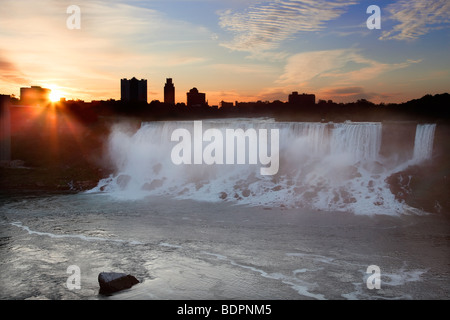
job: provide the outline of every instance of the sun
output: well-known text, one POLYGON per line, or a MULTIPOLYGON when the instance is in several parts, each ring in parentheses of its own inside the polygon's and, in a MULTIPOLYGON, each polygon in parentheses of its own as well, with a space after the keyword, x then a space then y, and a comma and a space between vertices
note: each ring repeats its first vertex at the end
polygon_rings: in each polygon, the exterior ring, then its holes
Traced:
POLYGON ((54 84, 45 83, 41 86, 50 90, 47 97, 48 101, 54 104, 61 101, 61 98, 65 97, 66 93, 63 89, 65 89, 64 88, 54 84))
POLYGON ((60 101, 60 100, 62 96, 62 95, 58 90, 52 89, 49 96, 49 100, 52 102, 56 102, 60 101))

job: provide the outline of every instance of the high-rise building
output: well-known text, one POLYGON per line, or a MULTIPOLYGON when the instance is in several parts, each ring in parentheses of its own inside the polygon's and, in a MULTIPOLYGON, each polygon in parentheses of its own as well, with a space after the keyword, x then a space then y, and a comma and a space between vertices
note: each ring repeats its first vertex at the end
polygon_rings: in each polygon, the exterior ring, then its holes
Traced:
POLYGON ((147 102, 147 80, 143 79, 139 80, 134 77, 130 80, 126 79, 121 79, 121 100, 128 102, 147 102))
POLYGON ((187 94, 187 106, 191 107, 194 106, 205 106, 206 104, 206 97, 205 93, 200 93, 197 88, 194 87, 194 88, 190 90, 187 94))
POLYGON ((175 105, 175 88, 171 78, 167 78, 166 81, 166 83, 164 89, 164 103, 172 105, 175 105))
POLYGON ((293 92, 293 93, 289 95, 289 104, 302 105, 315 105, 315 95, 313 94, 306 94, 304 93, 300 95, 299 96, 298 92, 293 92))
POLYGON ((49 89, 43 88, 39 86, 32 86, 29 88, 20 88, 20 99, 22 104, 27 105, 43 105, 49 102, 50 100, 49 95, 50 97, 51 90, 49 89))

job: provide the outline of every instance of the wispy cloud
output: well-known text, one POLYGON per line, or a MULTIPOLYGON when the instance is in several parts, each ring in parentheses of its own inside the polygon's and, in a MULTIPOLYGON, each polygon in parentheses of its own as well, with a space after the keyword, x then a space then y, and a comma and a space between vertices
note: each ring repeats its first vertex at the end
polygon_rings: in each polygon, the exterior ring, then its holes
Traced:
POLYGON ((14 64, 4 58, 0 55, 0 79, 4 81, 11 82, 16 84, 20 84, 28 81, 22 71, 14 64))
POLYGON ((346 96, 347 95, 351 95, 360 94, 364 92, 364 88, 363 87, 355 86, 353 87, 343 87, 328 89, 326 92, 330 94, 337 95, 342 95, 346 96))
POLYGON ((450 27, 450 1, 446 0, 403 0, 389 5, 386 9, 389 15, 388 18, 400 23, 395 25, 392 30, 384 31, 379 39, 414 40, 434 29, 445 27, 450 27))
POLYGON ((372 98, 376 98, 380 96, 378 93, 371 92, 367 92, 363 87, 356 86, 352 87, 345 87, 327 88, 320 91, 320 96, 324 98, 328 98, 333 100, 346 101, 346 102, 355 101, 361 99, 371 100, 372 98))
POLYGON ((228 10, 220 13, 220 19, 219 24, 224 29, 232 32, 234 36, 233 40, 221 44, 233 50, 256 52, 270 50, 278 47, 281 42, 291 37, 300 32, 306 32, 317 31, 323 29, 326 22, 335 19, 341 15, 347 7, 357 3, 352 0, 331 1, 317 0, 279 0, 254 4, 246 10, 242 12, 235 12, 228 10))
POLYGON ((319 90, 319 94, 322 99, 331 99, 335 101, 342 102, 354 102, 361 99, 365 99, 377 103, 386 101, 386 99, 390 99, 395 98, 402 95, 398 93, 394 93, 372 92, 374 91, 367 92, 365 88, 357 86, 354 87, 345 87, 327 88, 320 91, 319 90))
POLYGON ((421 62, 410 60, 400 63, 384 63, 364 57, 358 49, 341 49, 318 51, 302 53, 291 56, 287 61, 283 75, 276 81, 281 84, 303 84, 322 78, 326 78, 329 84, 351 85, 356 82, 360 81, 373 79, 385 72, 407 67, 411 64, 421 62))
POLYGON ((266 74, 275 72, 271 66, 255 64, 215 64, 211 65, 208 65, 208 68, 219 71, 222 73, 228 73, 241 75, 244 74, 267 75, 266 74))

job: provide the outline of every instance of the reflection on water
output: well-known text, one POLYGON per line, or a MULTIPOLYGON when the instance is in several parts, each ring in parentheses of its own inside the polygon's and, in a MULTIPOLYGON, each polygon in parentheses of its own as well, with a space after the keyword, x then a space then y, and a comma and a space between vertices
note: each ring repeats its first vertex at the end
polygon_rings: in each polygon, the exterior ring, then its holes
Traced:
POLYGON ((444 298, 450 293, 448 265, 449 223, 441 216, 361 216, 340 212, 320 212, 305 210, 239 206, 226 203, 218 203, 213 206, 209 203, 158 197, 151 197, 134 201, 120 201, 103 193, 24 198, 20 201, 2 201, 0 218, 1 299, 297 299, 401 299, 444 298), (142 282, 126 291, 109 296, 99 296, 98 273, 112 271, 135 275, 142 282), (375 292, 367 289, 365 285, 367 266, 378 264, 382 272, 382 289, 375 292), (67 288, 67 268, 72 265, 80 266, 81 273, 81 289, 72 291, 67 288))

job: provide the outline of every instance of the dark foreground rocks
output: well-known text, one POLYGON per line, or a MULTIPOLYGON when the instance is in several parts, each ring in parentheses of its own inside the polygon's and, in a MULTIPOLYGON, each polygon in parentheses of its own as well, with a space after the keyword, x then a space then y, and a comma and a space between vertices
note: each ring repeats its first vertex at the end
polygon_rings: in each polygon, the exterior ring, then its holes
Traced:
POLYGON ((400 172, 395 173, 387 179, 391 191, 399 201, 403 201, 410 206, 416 208, 423 210, 430 213, 439 213, 446 214, 450 213, 450 169, 448 165, 436 166, 429 165, 427 166, 412 166, 400 172))
POLYGON ((109 294, 117 292, 122 290, 131 288, 134 285, 138 284, 139 282, 134 276, 123 273, 107 272, 103 272, 99 274, 98 279, 100 287, 99 294, 109 294))

